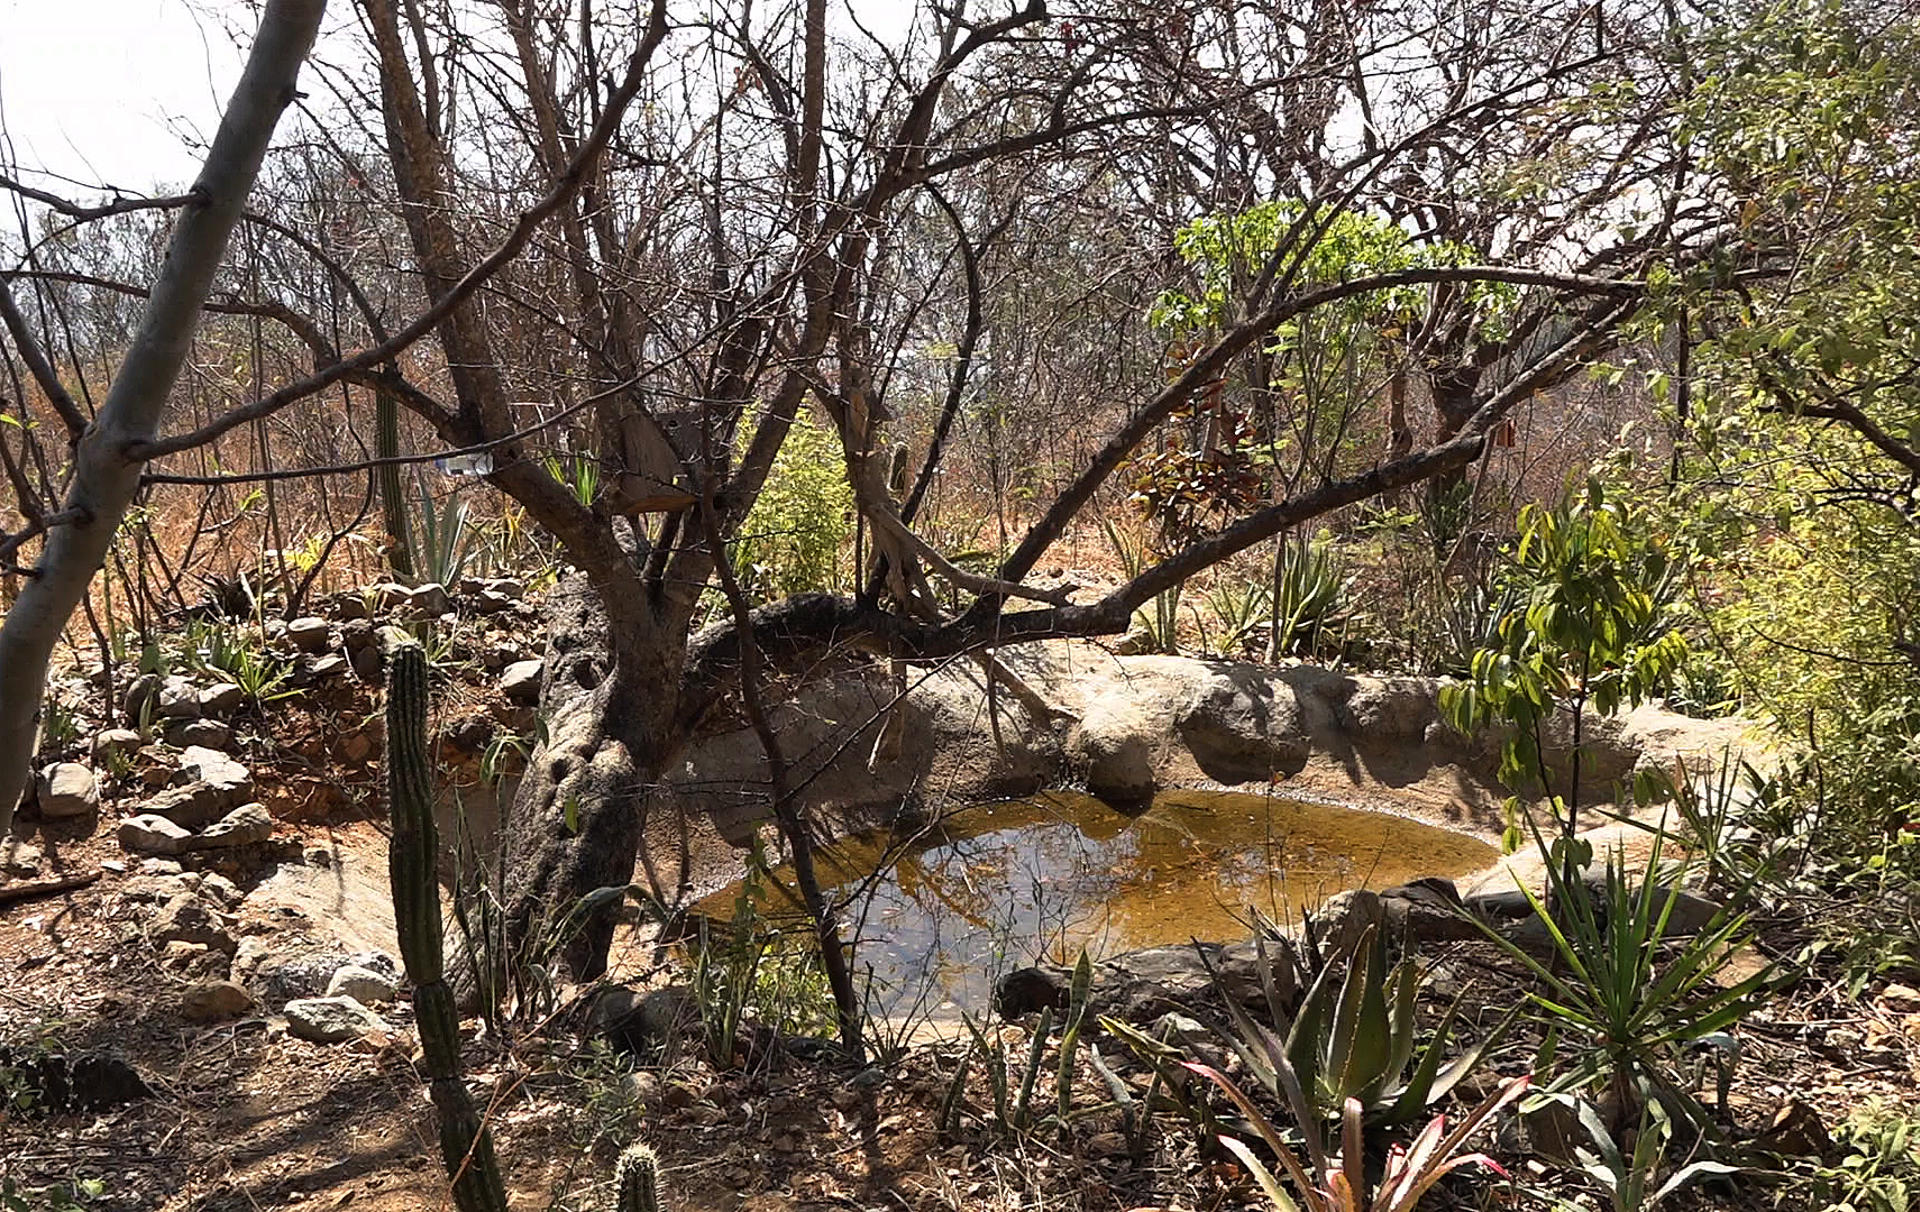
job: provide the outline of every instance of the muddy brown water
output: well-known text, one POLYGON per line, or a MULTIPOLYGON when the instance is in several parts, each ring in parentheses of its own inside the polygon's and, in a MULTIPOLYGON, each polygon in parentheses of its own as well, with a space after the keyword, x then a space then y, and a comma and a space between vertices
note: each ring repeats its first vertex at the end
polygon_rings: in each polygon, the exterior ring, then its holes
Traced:
MULTIPOLYGON (((853 835, 823 850, 817 859, 822 876, 850 904, 844 919, 857 924, 856 966, 870 976, 876 1008, 891 1015, 944 1017, 986 1009, 998 974, 1040 960, 1070 964, 1083 946, 1095 959, 1155 945, 1246 938, 1254 910, 1285 923, 1341 889, 1389 887, 1423 875, 1454 876, 1484 867, 1497 858, 1497 849, 1472 836, 1386 813, 1244 793, 1177 791, 1157 795, 1142 813, 1126 814, 1090 796, 1062 791, 968 808, 910 837, 880 831, 853 835)), ((764 885, 755 898, 756 912, 769 920, 791 920, 797 897, 764 885)), ((739 911, 742 888, 738 883, 701 901, 698 910, 725 922, 739 911)), ((790 871, 780 868, 774 878, 790 884, 790 871)))

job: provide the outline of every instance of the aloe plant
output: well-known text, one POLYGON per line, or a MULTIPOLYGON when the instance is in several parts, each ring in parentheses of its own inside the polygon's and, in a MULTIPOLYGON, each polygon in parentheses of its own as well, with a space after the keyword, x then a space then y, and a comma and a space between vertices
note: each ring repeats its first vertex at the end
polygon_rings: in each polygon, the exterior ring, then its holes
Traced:
POLYGON ((1273 572, 1273 589, 1269 605, 1269 661, 1301 650, 1310 653, 1318 646, 1320 635, 1334 621, 1346 588, 1327 542, 1303 540, 1296 542, 1283 540, 1277 550, 1273 572))
POLYGON ((1049 1122, 1063 1129, 1079 1115, 1127 1108, 1119 1099, 1079 1111, 1073 1107, 1073 1069, 1091 990, 1092 969, 1090 960, 1083 951, 1074 968, 1057 1061, 1055 1106, 1052 1115, 1039 1114, 1034 1097, 1054 1019, 1054 1007, 1044 1007, 1038 1016, 1023 1064, 1017 1073, 1010 1068, 1006 1045, 992 1035, 970 1014, 963 1018, 974 1042, 971 1051, 961 1060, 943 1103, 941 1119, 943 1127, 956 1127, 964 1100, 964 1084, 974 1057, 983 1058, 993 1102, 992 1122, 1000 1132, 1024 1135, 1049 1122))
POLYGON ((470 531, 467 505, 458 493, 451 494, 436 508, 423 476, 418 481, 419 507, 412 524, 411 565, 415 576, 423 583, 451 585, 458 581, 468 564, 470 531))

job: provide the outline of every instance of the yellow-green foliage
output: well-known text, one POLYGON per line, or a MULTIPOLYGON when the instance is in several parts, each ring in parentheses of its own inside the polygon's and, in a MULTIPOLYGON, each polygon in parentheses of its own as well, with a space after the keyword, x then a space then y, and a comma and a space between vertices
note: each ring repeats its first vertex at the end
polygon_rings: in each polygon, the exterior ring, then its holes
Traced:
POLYGON ((738 576, 756 597, 775 598, 806 592, 831 591, 842 587, 841 552, 851 538, 854 501, 837 433, 802 413, 794 422, 761 493, 746 520, 730 554, 738 576))

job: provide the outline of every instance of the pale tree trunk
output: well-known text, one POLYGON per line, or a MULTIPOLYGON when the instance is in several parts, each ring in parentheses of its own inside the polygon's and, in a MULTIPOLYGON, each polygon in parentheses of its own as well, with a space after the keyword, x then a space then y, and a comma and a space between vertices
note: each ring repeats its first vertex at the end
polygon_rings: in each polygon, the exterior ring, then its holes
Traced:
POLYGON ((192 195, 176 222, 169 249, 129 349, 100 410, 77 444, 70 488, 35 571, 0 624, 0 833, 9 827, 28 774, 50 657, 67 621, 84 596, 139 485, 143 463, 128 456, 129 447, 153 439, 166 416, 170 391, 187 357, 202 310, 282 111, 294 100, 297 74, 315 39, 325 0, 269 0, 244 72, 224 115, 192 195))

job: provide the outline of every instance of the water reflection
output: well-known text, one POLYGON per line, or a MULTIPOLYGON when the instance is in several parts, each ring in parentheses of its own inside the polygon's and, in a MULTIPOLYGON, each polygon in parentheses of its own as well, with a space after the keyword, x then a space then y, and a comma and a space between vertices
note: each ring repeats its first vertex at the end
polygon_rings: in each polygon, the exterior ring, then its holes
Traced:
MULTIPOLYGON (((1484 866, 1497 855, 1492 847, 1462 834, 1381 813, 1238 793, 1168 792, 1134 817, 1085 795, 1051 791, 1033 798, 971 807, 911 839, 878 833, 855 835, 822 852, 821 871, 849 906, 843 917, 859 924, 858 966, 872 975, 879 1004, 896 1014, 924 1008, 943 1016, 987 1006, 995 975, 1041 958, 1068 963, 1083 945, 1097 957, 1164 943, 1245 937, 1249 906, 1283 921, 1342 888, 1390 886, 1423 875, 1453 875, 1484 866)), ((730 915, 737 891, 730 888, 702 902, 701 908, 718 919, 730 915)), ((790 901, 775 894, 763 908, 769 914, 788 914, 790 901)))

